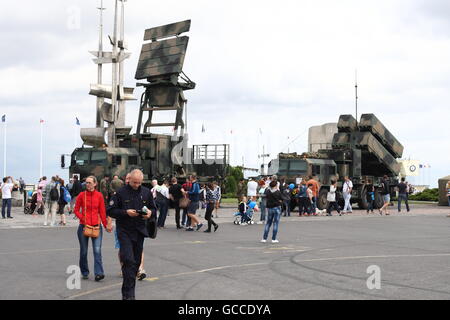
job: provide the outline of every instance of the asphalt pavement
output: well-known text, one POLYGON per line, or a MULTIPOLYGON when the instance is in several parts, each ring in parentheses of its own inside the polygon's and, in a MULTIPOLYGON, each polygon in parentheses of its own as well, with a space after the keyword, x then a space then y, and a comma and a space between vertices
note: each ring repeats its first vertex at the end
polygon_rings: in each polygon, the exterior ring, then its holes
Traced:
MULTIPOLYGON (((220 226, 216 233, 204 233, 205 227, 196 233, 175 229, 173 210, 167 220, 166 229, 160 230, 156 240, 145 239, 145 267, 149 278, 137 283, 136 298, 142 300, 274 300, 379 299, 450 299, 450 220, 448 207, 416 205, 410 213, 391 211, 391 216, 367 215, 365 211, 354 210, 353 214, 337 216, 298 217, 295 212, 289 217, 282 217, 279 229, 279 244, 261 243, 264 225, 239 226, 232 223, 234 208, 221 208, 217 220, 220 226)), ((105 280, 96 283, 92 272, 89 280, 81 280, 81 287, 70 289, 71 275, 67 269, 78 264, 79 245, 76 235, 77 220, 67 217, 68 226, 43 227, 43 216, 32 217, 24 214, 20 208, 13 208, 14 219, 0 219, 0 299, 117 300, 121 298, 120 290, 122 281, 113 234, 104 233, 102 249, 105 280)), ((93 272, 92 245, 89 251, 89 266, 93 272)))

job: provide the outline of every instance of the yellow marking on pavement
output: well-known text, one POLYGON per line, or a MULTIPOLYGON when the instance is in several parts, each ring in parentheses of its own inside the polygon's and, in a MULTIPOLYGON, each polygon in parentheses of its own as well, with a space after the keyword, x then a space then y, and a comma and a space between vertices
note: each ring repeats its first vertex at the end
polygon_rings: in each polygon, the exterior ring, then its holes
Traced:
MULTIPOLYGON (((188 272, 174 274, 164 275, 163 276, 145 279, 144 280, 149 282, 153 282, 162 278, 170 278, 182 276, 195 274, 207 272, 212 271, 228 269, 230 268, 249 267, 261 265, 265 265, 268 263, 255 263, 253 264, 231 265, 227 266, 223 266, 206 269, 188 272)), ((81 297, 109 289, 122 285, 122 283, 118 283, 84 292, 73 296, 68 297, 67 299, 73 299, 81 297)))
MULTIPOLYGON (((5 252, 0 252, 0 255, 17 254, 21 254, 40 253, 54 252, 71 251, 78 251, 80 250, 79 247, 71 247, 73 248, 67 248, 51 249, 47 249, 29 250, 25 251, 5 252)), ((102 247, 103 251, 105 249, 113 249, 113 247, 102 247)))
MULTIPOLYGON (((349 260, 385 258, 405 258, 428 257, 450 257, 450 253, 444 253, 440 254, 428 254, 406 255, 390 255, 368 256, 357 256, 339 257, 325 258, 307 259, 295 261, 298 262, 334 261, 345 260, 349 260)), ((235 268, 258 266, 265 265, 269 265, 273 263, 290 263, 290 261, 285 261, 267 262, 259 263, 236 265, 221 266, 207 269, 200 270, 160 276, 159 278, 155 278, 143 279, 150 282, 151 282, 165 278, 172 278, 181 276, 198 274, 213 271, 235 268)), ((122 283, 119 283, 107 286, 84 292, 73 296, 68 297, 67 299, 73 299, 92 294, 98 292, 116 287, 122 285, 122 283)), ((267 251, 263 253, 277 253, 274 251, 267 251)))
POLYGON ((155 277, 151 278, 146 278, 143 280, 147 281, 152 282, 159 280, 159 278, 158 277, 155 277))
POLYGON ((444 253, 442 254, 428 254, 406 255, 390 255, 368 256, 355 256, 343 257, 325 258, 309 259, 296 261, 299 262, 306 262, 327 261, 348 260, 368 259, 385 258, 404 258, 425 257, 445 257, 450 256, 450 253, 444 253))
POLYGON ((271 247, 273 248, 269 248, 269 250, 293 250, 296 248, 288 247, 271 247))
POLYGON ((120 286, 122 285, 122 281, 121 283, 118 283, 103 287, 91 290, 75 295, 69 297, 66 299, 73 299, 88 295, 99 292, 105 290, 120 286))

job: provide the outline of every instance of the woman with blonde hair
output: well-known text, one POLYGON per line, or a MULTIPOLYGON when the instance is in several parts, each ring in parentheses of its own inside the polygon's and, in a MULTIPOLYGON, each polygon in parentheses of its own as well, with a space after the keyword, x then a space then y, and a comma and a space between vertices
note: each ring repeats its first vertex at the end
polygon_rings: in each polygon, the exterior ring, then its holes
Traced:
POLYGON ((78 195, 74 211, 80 222, 77 234, 80 246, 80 255, 79 264, 83 278, 84 279, 88 279, 89 271, 87 256, 89 241, 89 237, 84 234, 85 226, 95 227, 99 227, 99 234, 97 238, 91 237, 92 241, 95 261, 94 265, 95 281, 99 281, 104 279, 104 272, 102 262, 101 248, 102 244, 102 235, 103 233, 101 223, 106 228, 107 232, 112 232, 112 225, 110 221, 107 222, 105 205, 102 193, 96 190, 97 184, 97 179, 93 176, 89 176, 86 180, 86 190, 78 195))

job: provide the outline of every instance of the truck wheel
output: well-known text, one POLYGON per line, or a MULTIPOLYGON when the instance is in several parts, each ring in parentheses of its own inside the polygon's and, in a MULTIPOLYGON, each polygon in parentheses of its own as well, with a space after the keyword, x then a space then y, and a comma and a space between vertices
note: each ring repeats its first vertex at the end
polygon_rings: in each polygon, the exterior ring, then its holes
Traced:
POLYGON ((374 204, 374 208, 377 209, 381 208, 384 204, 384 202, 381 194, 379 190, 376 190, 375 192, 374 199, 375 197, 374 204))
POLYGON ((359 209, 367 210, 368 206, 368 204, 366 194, 366 187, 363 187, 361 193, 361 199, 359 199, 358 204, 359 209))
POLYGON ((320 190, 318 199, 317 204, 317 208, 321 210, 326 209, 328 205, 327 197, 328 191, 327 189, 323 189, 321 190, 320 190))

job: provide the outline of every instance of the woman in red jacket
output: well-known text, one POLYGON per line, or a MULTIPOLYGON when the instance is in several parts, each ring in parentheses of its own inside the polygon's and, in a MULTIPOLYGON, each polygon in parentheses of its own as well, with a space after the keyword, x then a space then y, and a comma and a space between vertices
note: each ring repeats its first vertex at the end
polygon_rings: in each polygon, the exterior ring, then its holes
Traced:
POLYGON ((89 271, 87 257, 89 237, 84 236, 83 231, 85 224, 92 226, 100 226, 100 233, 98 238, 92 238, 95 264, 94 262, 95 282, 104 279, 104 272, 102 264, 101 246, 102 244, 102 232, 101 223, 106 228, 107 232, 112 232, 112 227, 111 222, 107 222, 105 205, 102 194, 96 190, 97 184, 97 179, 93 176, 91 176, 86 179, 86 191, 79 194, 76 201, 74 212, 80 221, 80 224, 77 232, 80 245, 80 255, 79 264, 83 278, 84 279, 88 279, 89 271))

